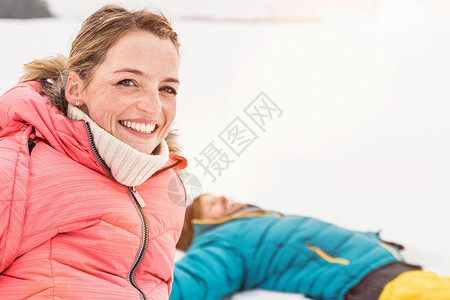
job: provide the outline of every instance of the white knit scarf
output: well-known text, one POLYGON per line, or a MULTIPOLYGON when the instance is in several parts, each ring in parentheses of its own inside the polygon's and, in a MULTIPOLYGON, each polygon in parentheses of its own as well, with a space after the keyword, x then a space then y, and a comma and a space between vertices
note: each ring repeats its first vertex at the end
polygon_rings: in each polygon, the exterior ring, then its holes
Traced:
POLYGON ((76 106, 69 104, 67 111, 67 117, 72 120, 85 120, 90 126, 94 144, 100 156, 110 169, 113 176, 118 182, 126 186, 138 186, 144 182, 167 162, 169 158, 169 150, 166 141, 162 140, 160 144, 158 153, 150 155, 141 152, 133 148, 115 137, 103 129, 86 114, 76 106))

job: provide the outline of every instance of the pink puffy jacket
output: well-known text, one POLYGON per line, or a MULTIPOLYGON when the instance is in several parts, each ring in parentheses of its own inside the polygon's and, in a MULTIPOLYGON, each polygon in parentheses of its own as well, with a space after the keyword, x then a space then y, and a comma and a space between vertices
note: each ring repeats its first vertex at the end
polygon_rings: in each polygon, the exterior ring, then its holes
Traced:
POLYGON ((40 95, 41 85, 36 82, 21 84, 4 94, 0 99, 0 299, 168 299, 173 278, 175 245, 182 228, 184 208, 172 202, 168 192, 168 185, 181 187, 184 196, 184 188, 173 167, 184 168, 186 164, 184 158, 172 155, 166 165, 135 190, 147 204, 143 209, 137 202, 134 191, 116 182, 91 149, 89 128, 84 121, 71 121, 47 102, 47 98, 40 95))

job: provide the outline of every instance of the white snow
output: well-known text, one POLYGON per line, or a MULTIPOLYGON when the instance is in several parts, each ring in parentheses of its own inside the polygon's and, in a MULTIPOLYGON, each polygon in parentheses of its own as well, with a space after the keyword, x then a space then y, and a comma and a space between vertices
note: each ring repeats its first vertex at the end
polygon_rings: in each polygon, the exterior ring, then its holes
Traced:
MULTIPOLYGON (((209 1, 194 1, 188 5, 181 1, 155 1, 156 5, 170 16, 181 41, 181 86, 178 99, 178 113, 174 127, 178 129, 189 165, 188 171, 200 179, 204 191, 219 194, 223 193, 241 202, 248 202, 287 213, 314 216, 351 229, 382 231, 382 237, 406 245, 406 260, 443 275, 450 276, 450 186, 449 91, 450 67, 450 1, 401 0, 377 1, 318 1, 265 1, 255 6, 249 1, 217 1, 217 7, 209 1), (219 135, 236 117, 240 117, 259 137, 238 157, 220 140, 219 135), (219 146, 235 161, 213 182, 194 161, 210 142, 219 146), (264 133, 242 111, 262 90, 284 112, 269 122, 264 133), (215 18, 219 21, 193 19, 198 18, 215 18), (262 18, 277 22, 259 22, 262 18)), ((66 54, 83 18, 107 1, 74 1, 51 0, 52 8, 63 18, 20 21, 0 20, 1 52, 0 92, 4 92, 16 83, 22 64, 34 59, 58 53, 66 54)), ((274 299, 273 293, 257 291, 237 295, 233 299, 274 299)), ((150 2, 134 1, 131 5, 142 8, 150 2)), ((281 299, 289 299, 292 295, 276 295, 281 299)))

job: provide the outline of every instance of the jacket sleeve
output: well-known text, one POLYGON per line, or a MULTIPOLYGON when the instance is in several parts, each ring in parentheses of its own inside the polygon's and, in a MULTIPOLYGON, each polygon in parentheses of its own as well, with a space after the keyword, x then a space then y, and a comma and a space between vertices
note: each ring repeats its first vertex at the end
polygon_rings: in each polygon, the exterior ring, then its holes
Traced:
POLYGON ((6 127, 0 133, 0 273, 10 266, 17 256, 21 243, 27 199, 27 189, 29 173, 29 165, 28 138, 30 134, 31 128, 24 130, 18 130, 18 128, 14 128, 6 127))
POLYGON ((244 262, 236 248, 221 241, 214 241, 201 245, 197 245, 195 249, 191 249, 186 253, 188 254, 175 264, 174 278, 170 300, 216 300, 239 290, 244 280, 245 272, 244 262))

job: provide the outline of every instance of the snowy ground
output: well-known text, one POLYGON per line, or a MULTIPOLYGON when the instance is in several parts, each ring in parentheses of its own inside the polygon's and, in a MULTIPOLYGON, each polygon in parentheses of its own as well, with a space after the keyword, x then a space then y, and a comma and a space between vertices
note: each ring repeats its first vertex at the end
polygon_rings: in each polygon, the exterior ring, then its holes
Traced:
MULTIPOLYGON (((204 191, 225 194, 239 201, 252 202, 269 209, 317 217, 351 229, 381 231, 383 237, 406 245, 404 256, 411 262, 443 275, 450 275, 450 240, 447 235, 450 225, 450 142, 449 137, 450 89, 450 1, 400 0, 378 1, 262 1, 254 7, 251 1, 227 1, 215 8, 209 1, 196 0, 187 5, 180 1, 156 1, 157 6, 167 12, 180 36, 182 47, 181 78, 182 84, 178 100, 178 113, 174 128, 179 130, 185 155, 190 163, 188 171, 199 179, 204 191), (281 111, 273 111, 272 120, 266 118, 262 129, 243 111, 263 91, 281 111), (221 174, 210 169, 215 181, 196 162, 195 158, 205 160, 204 151, 211 142, 233 161, 221 174), (249 128, 258 138, 245 148, 231 145, 239 156, 226 145, 231 143, 222 132, 233 127, 237 116, 248 127, 242 142, 251 137, 249 128)), ((70 44, 80 25, 80 21, 105 1, 70 1, 52 0, 52 8, 62 17, 57 19, 20 21, 0 20, 0 34, 2 41, 0 60, 0 89, 2 93, 15 84, 22 64, 32 59, 60 53, 67 54, 70 44)), ((236 295, 234 299, 273 299, 272 293, 258 291, 236 295)), ((281 299, 289 299, 292 295, 276 295, 281 299)), ((133 1, 137 7, 146 1, 133 1)))

